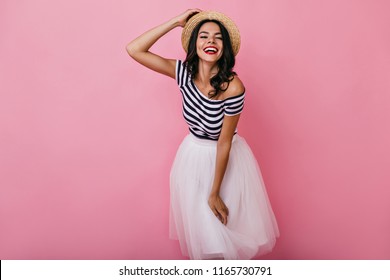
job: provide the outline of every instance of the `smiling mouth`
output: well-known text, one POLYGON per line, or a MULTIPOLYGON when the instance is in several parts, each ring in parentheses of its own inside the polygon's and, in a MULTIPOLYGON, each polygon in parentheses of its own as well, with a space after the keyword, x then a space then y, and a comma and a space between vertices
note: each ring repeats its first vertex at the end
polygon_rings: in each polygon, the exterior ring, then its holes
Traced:
POLYGON ((214 47, 206 47, 204 50, 205 53, 208 54, 213 55, 211 54, 216 54, 218 51, 218 49, 214 47))

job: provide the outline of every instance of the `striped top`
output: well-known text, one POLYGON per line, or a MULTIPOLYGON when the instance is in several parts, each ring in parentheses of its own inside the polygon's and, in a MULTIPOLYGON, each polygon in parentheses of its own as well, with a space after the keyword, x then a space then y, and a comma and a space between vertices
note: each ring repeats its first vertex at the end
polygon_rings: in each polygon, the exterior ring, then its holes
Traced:
MULTIPOLYGON (((244 106, 245 92, 236 96, 234 96, 221 100, 209 99, 198 89, 188 73, 181 60, 177 60, 176 65, 176 80, 182 94, 183 115, 189 127, 190 132, 197 137, 205 139, 218 140, 219 136, 221 132, 224 115, 233 116, 241 113, 244 106)), ((235 132, 237 134, 237 128, 235 132)))

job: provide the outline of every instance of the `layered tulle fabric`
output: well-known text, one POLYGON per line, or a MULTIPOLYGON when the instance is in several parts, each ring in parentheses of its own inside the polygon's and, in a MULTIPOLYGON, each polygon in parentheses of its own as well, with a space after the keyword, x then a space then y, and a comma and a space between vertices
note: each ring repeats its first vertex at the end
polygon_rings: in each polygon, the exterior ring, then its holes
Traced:
POLYGON ((279 234, 277 223, 269 201, 258 164, 245 140, 238 135, 234 136, 228 164, 220 192, 222 198, 229 210, 228 222, 226 226, 219 221, 208 206, 208 198, 211 188, 214 175, 216 155, 216 141, 204 140, 189 134, 184 140, 179 148, 171 170, 170 179, 171 204, 170 215, 170 238, 179 240, 183 254, 192 259, 211 259, 215 258, 230 259, 249 259, 261 254, 267 253, 271 251, 279 234))

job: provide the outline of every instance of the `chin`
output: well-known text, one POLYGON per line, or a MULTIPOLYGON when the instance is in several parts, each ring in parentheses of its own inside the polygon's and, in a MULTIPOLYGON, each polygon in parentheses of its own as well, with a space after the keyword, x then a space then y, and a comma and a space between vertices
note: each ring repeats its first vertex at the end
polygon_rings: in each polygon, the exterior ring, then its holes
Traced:
POLYGON ((199 59, 206 62, 211 62, 216 63, 220 60, 221 56, 214 56, 204 55, 200 55, 198 54, 199 59))

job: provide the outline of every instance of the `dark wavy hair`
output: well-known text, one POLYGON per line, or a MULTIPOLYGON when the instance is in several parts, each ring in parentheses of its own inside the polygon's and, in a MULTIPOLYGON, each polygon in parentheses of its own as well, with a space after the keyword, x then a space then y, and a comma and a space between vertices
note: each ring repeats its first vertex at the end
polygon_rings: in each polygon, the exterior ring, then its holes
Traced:
POLYGON ((203 20, 195 27, 190 37, 187 55, 184 64, 188 72, 192 79, 195 79, 198 73, 198 68, 199 58, 197 54, 196 43, 199 31, 202 25, 207 22, 213 22, 219 25, 221 32, 223 43, 223 49, 221 58, 217 61, 218 69, 218 73, 210 79, 210 83, 214 89, 208 92, 209 98, 217 98, 222 92, 226 91, 230 83, 233 79, 236 74, 233 70, 235 63, 235 58, 229 34, 226 28, 219 21, 213 20, 203 20), (221 86, 225 83, 228 85, 224 87, 221 86))

